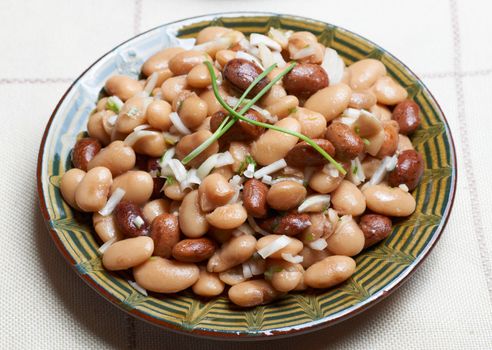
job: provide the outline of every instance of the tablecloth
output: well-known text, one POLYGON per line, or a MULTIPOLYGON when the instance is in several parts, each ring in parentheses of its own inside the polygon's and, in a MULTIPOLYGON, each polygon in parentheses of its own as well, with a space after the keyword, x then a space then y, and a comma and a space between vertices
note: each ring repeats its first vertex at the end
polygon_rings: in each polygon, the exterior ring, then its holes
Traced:
POLYGON ((247 349, 455 349, 492 349, 492 229, 492 188, 490 184, 492 171, 492 28, 490 24, 491 2, 472 0, 397 1, 391 0, 355 1, 261 0, 86 0, 82 1, 52 0, 37 1, 0 0, 0 218, 0 348, 5 349, 247 349), (125 39, 160 24, 186 17, 215 12, 239 10, 272 11, 306 16, 336 24, 366 36, 397 56, 418 74, 436 97, 448 118, 457 148, 459 174, 456 200, 450 220, 437 246, 411 279, 391 296, 363 314, 326 330, 293 338, 267 342, 229 343, 198 339, 168 332, 132 318, 108 303, 80 280, 58 253, 45 228, 38 206, 35 174, 37 154, 43 130, 55 105, 69 85, 90 63, 125 39))

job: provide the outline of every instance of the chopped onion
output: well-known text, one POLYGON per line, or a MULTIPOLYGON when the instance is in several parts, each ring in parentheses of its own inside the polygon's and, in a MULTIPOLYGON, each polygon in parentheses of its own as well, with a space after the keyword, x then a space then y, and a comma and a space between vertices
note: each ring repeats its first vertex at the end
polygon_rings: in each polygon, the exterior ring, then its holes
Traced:
POLYGON ((275 41, 268 37, 264 35, 255 33, 250 34, 250 44, 256 46, 260 46, 258 45, 262 44, 271 49, 277 51, 281 51, 282 49, 281 45, 275 41))
POLYGON ((124 104, 124 103, 119 97, 115 96, 110 96, 107 101, 106 104, 106 108, 108 108, 116 113, 119 113, 124 104), (108 106, 109 104, 109 108, 108 106))
POLYGON ((107 241, 102 245, 98 248, 99 253, 104 254, 107 249, 114 243, 117 241, 117 237, 115 236, 113 237, 107 241))
POLYGON ((268 175, 280 170, 286 167, 287 165, 285 159, 281 159, 274 162, 269 165, 262 168, 258 170, 254 173, 254 178, 258 179, 264 176, 264 175, 268 175))
POLYGON ((144 124, 140 125, 134 128, 133 131, 137 131, 144 130, 152 127, 150 126, 152 125, 147 124, 144 124))
POLYGON ((243 187, 242 182, 243 184, 244 179, 238 175, 234 175, 229 181, 230 185, 231 185, 235 192, 233 196, 229 201, 228 204, 232 204, 237 202, 239 200, 240 192, 243 187))
POLYGON ((275 52, 272 52, 272 58, 274 62, 275 63, 276 63, 278 68, 284 68, 287 64, 283 57, 281 53, 277 51, 273 51, 275 52))
POLYGON ((236 54, 236 58, 244 59, 254 63, 263 70, 264 70, 264 68, 260 61, 254 56, 250 54, 243 51, 237 51, 236 54))
POLYGON ((291 263, 296 264, 302 263, 303 261, 303 256, 298 255, 294 256, 290 253, 282 253, 281 255, 284 260, 291 263))
POLYGON ((409 189, 407 185, 405 184, 400 184, 398 187, 404 191, 407 192, 409 192, 409 189))
POLYGON ((328 221, 332 224, 332 227, 336 227, 335 226, 339 220, 338 214, 334 209, 330 208, 329 208, 327 212, 328 221))
POLYGON ((391 171, 394 170, 398 162, 398 157, 395 155, 391 156, 393 157, 389 157, 388 161, 387 159, 386 169, 387 171, 391 171))
POLYGON ((323 60, 320 66, 325 70, 328 75, 331 84, 335 84, 340 83, 342 79, 344 74, 345 66, 343 59, 339 56, 336 50, 330 48, 326 48, 323 60))
POLYGON ((204 179, 215 167, 217 163, 217 160, 219 156, 218 154, 214 154, 210 156, 199 166, 197 170, 197 174, 199 178, 204 179))
POLYGON ((291 57, 293 60, 297 60, 305 58, 310 56, 316 53, 316 49, 314 46, 308 45, 308 46, 294 53, 291 57))
POLYGON ((254 235, 254 230, 248 224, 244 223, 242 225, 235 229, 235 231, 238 231, 245 234, 250 235, 254 235))
POLYGON ((339 172, 337 168, 331 163, 328 164, 326 164, 321 171, 328 175, 332 177, 338 177, 340 173, 339 172))
POLYGON ((271 234, 259 227, 255 220, 252 216, 248 216, 248 220, 247 218, 249 224, 254 231, 255 232, 260 234, 264 236, 271 234))
POLYGON ((249 259, 247 263, 249 266, 253 275, 255 276, 263 274, 265 270, 265 266, 264 261, 259 255, 256 259, 254 254, 253 258, 249 259))
POLYGON ((191 134, 191 132, 184 124, 181 120, 179 116, 176 112, 171 112, 169 115, 169 117, 172 123, 179 133, 186 135, 191 134))
POLYGON ((172 159, 168 161, 168 164, 172 171, 176 180, 180 183, 186 179, 187 173, 186 169, 182 163, 178 160, 176 159, 172 159))
POLYGON ((195 169, 190 169, 187 173, 186 177, 184 181, 180 182, 180 189, 183 191, 188 188, 192 188, 193 184, 201 185, 201 180, 197 175, 197 170, 195 169))
POLYGON ((243 174, 246 178, 253 178, 255 170, 255 164, 250 163, 247 167, 243 174))
POLYGON ((142 226, 145 222, 141 216, 137 216, 133 221, 133 223, 137 228, 141 228, 142 226))
POLYGON ((180 139, 180 136, 174 135, 168 132, 164 132, 161 134, 163 134, 165 142, 172 145, 176 144, 180 139))
POLYGON ((250 108, 256 111, 262 115, 267 121, 268 122, 273 124, 277 122, 278 121, 278 117, 274 116, 272 116, 268 110, 264 109, 261 108, 256 105, 252 105, 250 108))
POLYGON ((268 67, 275 63, 273 57, 272 53, 268 47, 262 43, 259 43, 258 47, 259 53, 258 55, 264 67, 268 67))
POLYGON ((127 281, 136 291, 145 296, 148 296, 146 289, 145 289, 136 282, 135 281, 127 280, 127 281))
POLYGON ((230 152, 228 151, 222 153, 218 153, 218 155, 215 167, 220 167, 233 164, 234 162, 234 160, 230 152))
POLYGON ((166 167, 169 161, 174 157, 175 153, 175 148, 173 147, 166 151, 159 161, 159 166, 162 168, 166 167))
POLYGON ((310 179, 311 179, 313 174, 314 174, 315 169, 314 167, 306 166, 304 170, 304 183, 309 183, 310 179))
POLYGON ((213 40, 197 45, 193 46, 193 50, 203 51, 207 52, 216 51, 229 48, 233 43, 233 41, 231 37, 226 34, 225 35, 213 40))
POLYGON ((386 175, 388 171, 389 171, 393 170, 396 166, 397 160, 397 156, 392 156, 394 157, 385 157, 381 163, 372 176, 369 182, 368 183, 369 187, 371 185, 376 185, 382 182, 386 175))
POLYGON ((150 96, 156 85, 158 80, 158 74, 157 72, 153 72, 148 79, 143 91, 148 96, 150 96))
POLYGON ((365 181, 366 177, 364 173, 362 165, 359 158, 358 157, 352 160, 351 159, 351 164, 350 171, 348 175, 348 179, 354 184, 357 186, 361 184, 361 183, 365 181), (355 169, 355 174, 354 172, 355 169))
POLYGON ((261 181, 266 184, 268 185, 272 185, 273 184, 272 181, 272 177, 269 175, 265 175, 263 176, 261 181))
POLYGON ((271 183, 272 185, 278 183, 286 181, 289 181, 296 182, 303 185, 304 183, 303 179, 301 179, 297 177, 279 177, 271 181, 271 183))
POLYGON ((114 126, 116 123, 118 117, 119 116, 115 114, 115 115, 110 116, 107 120, 108 124, 112 126, 114 126))
POLYGON ((357 119, 358 119, 361 113, 361 110, 353 108, 346 108, 342 114, 342 117, 344 117, 356 120, 357 119))
POLYGON ((153 136, 160 133, 154 131, 142 130, 139 130, 135 131, 130 134, 125 138, 124 143, 127 146, 133 146, 138 141, 142 138, 149 136, 153 136))
POLYGON ((309 247, 314 250, 321 251, 325 249, 328 245, 326 240, 322 238, 321 238, 309 243, 309 247))
POLYGON ((250 264, 244 263, 242 265, 242 269, 244 278, 248 279, 253 277, 253 274, 249 265, 250 264))
POLYGON ((265 259, 276 252, 279 251, 284 248, 289 244, 291 240, 288 236, 284 235, 281 235, 281 236, 269 244, 259 250, 258 249, 258 254, 263 258, 265 259))
POLYGON ((118 187, 111 195, 106 204, 99 212, 100 215, 105 216, 111 215, 115 208, 123 198, 126 192, 121 188, 118 187))
POLYGON ((271 27, 268 32, 269 36, 283 48, 287 47, 288 43, 288 39, 286 35, 281 31, 272 27, 271 27))
POLYGON ((300 213, 305 212, 309 212, 309 211, 313 206, 317 206, 321 205, 327 207, 330 205, 330 199, 331 199, 330 195, 326 195, 320 194, 318 195, 312 195, 306 198, 301 204, 298 208, 298 212, 300 213))

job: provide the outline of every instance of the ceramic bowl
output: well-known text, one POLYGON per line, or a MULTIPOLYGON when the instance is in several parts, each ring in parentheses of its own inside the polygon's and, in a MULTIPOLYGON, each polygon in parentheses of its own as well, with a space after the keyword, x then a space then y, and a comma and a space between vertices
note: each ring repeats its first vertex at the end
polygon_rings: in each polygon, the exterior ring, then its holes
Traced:
POLYGON ((309 331, 334 324, 360 313, 387 296, 405 281, 430 252, 442 232, 450 213, 456 186, 456 166, 454 146, 448 124, 436 101, 421 81, 402 63, 392 55, 367 39, 337 26, 310 19, 293 16, 268 13, 221 13, 192 18, 160 26, 127 41, 110 51, 89 67, 70 87, 57 106, 46 128, 39 153, 38 166, 38 187, 41 209, 50 234, 59 250, 80 277, 110 302, 132 315, 158 326, 194 335, 227 339, 266 339, 309 331), (356 257, 357 267, 355 274, 346 282, 334 288, 317 292, 291 293, 271 304, 248 309, 235 308, 224 296, 208 300, 200 299, 187 292, 174 295, 155 295, 143 296, 130 286, 125 275, 110 273, 101 266, 101 258, 97 250, 98 244, 92 231, 90 216, 74 212, 62 199, 59 189, 60 176, 71 167, 70 152, 78 135, 86 130, 86 123, 106 79, 114 73, 137 75, 141 64, 152 54, 162 48, 176 44, 176 38, 191 38, 208 25, 220 25, 236 29, 248 34, 254 32, 265 33, 271 26, 298 31, 305 30, 314 33, 323 44, 337 50, 346 64, 368 57, 380 59, 387 68, 389 75, 404 87, 420 107, 422 114, 422 126, 413 136, 414 147, 422 154, 425 162, 425 172, 421 183, 413 193, 418 207, 410 218, 398 221, 389 237, 356 257))

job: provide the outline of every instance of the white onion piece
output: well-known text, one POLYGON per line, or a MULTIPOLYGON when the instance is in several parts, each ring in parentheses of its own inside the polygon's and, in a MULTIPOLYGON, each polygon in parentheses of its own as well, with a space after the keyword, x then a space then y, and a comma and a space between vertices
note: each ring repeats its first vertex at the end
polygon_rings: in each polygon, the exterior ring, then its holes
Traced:
POLYGON ((250 235, 254 235, 254 230, 248 224, 244 223, 235 230, 235 231, 239 231, 245 234, 250 235))
POLYGON ((119 97, 115 96, 110 96, 107 101, 106 104, 106 109, 108 104, 113 104, 116 108, 117 109, 116 113, 119 113, 124 104, 124 103, 119 97))
POLYGON ((274 116, 272 116, 268 110, 264 109, 261 108, 256 105, 252 105, 250 108, 256 111, 262 115, 267 121, 268 122, 273 124, 277 122, 278 121, 278 117, 274 116))
POLYGON ((351 164, 350 171, 348 175, 348 180, 350 181, 357 186, 364 182, 366 178, 365 174, 364 173, 362 165, 359 158, 358 157, 352 160, 351 159, 351 164), (354 172, 355 169, 355 174, 354 172))
POLYGON ((133 132, 126 137, 123 143, 127 146, 132 146, 138 141, 142 138, 149 136, 152 136, 158 134, 158 132, 154 131, 143 130, 140 130, 133 132))
POLYGON ((146 289, 145 289, 136 282, 135 281, 127 280, 127 281, 136 291, 145 296, 148 296, 146 289))
POLYGON ((133 221, 133 223, 137 228, 141 228, 144 224, 145 222, 141 216, 137 216, 133 221))
POLYGON ((331 199, 330 195, 326 195, 321 194, 317 195, 312 195, 306 198, 301 204, 298 208, 298 212, 300 213, 305 212, 307 211, 314 206, 317 206, 322 205, 328 207, 330 204, 330 199, 331 199))
POLYGON ((220 167, 233 164, 234 163, 234 159, 229 151, 225 151, 227 152, 219 153, 218 154, 218 155, 215 167, 219 168, 220 167))
POLYGON ((157 72, 153 72, 148 79, 143 91, 147 96, 151 96, 150 95, 154 89, 157 83, 158 78, 158 74, 157 72))
POLYGON ((187 173, 186 169, 182 163, 178 160, 176 159, 172 159, 168 161, 168 164, 176 180, 180 183, 186 179, 187 173))
POLYGON ((259 67, 263 70, 264 70, 264 68, 260 61, 254 56, 250 54, 243 51, 237 51, 236 54, 236 58, 244 59, 256 64, 259 67))
POLYGON ((237 185, 241 185, 245 180, 245 179, 238 175, 234 175, 229 181, 230 184, 234 186, 237 185))
POLYGON ((259 227, 255 220, 252 216, 248 216, 248 220, 247 218, 249 224, 254 231, 255 232, 265 236, 269 235, 270 233, 266 231, 259 227))
POLYGON ((281 31, 272 27, 271 26, 268 33, 270 37, 282 47, 287 47, 288 43, 288 37, 281 31))
POLYGON ((291 58, 294 60, 297 60, 305 58, 310 56, 316 53, 316 48, 310 45, 300 50, 293 54, 291 58))
POLYGON ((166 151, 159 161, 159 166, 163 169, 174 156, 175 154, 175 148, 173 147, 166 151))
POLYGON ((178 132, 185 135, 191 134, 191 132, 184 124, 181 120, 179 116, 176 112, 171 112, 169 115, 169 117, 172 123, 178 132))
POLYGON ((150 126, 152 125, 147 124, 144 124, 140 125, 134 128, 133 131, 137 131, 144 130, 152 127, 150 126))
POLYGON ((357 119, 358 119, 361 113, 361 110, 353 108, 346 108, 342 114, 342 117, 344 117, 356 120, 357 119))
POLYGON ((311 179, 313 174, 314 174, 315 169, 316 168, 307 166, 307 168, 306 166, 303 172, 304 174, 304 181, 302 182, 309 183, 310 179, 311 179))
POLYGON ((107 249, 114 243, 117 241, 117 236, 113 237, 107 241, 102 245, 98 248, 98 252, 102 254, 104 254, 107 249))
POLYGON ((335 226, 339 220, 338 214, 334 209, 330 208, 329 207, 327 215, 328 219, 328 220, 332 225, 332 227, 336 227, 335 226))
POLYGON ((168 132, 164 132, 161 134, 163 134, 165 142, 172 145, 176 144, 180 139, 181 137, 177 135, 174 135, 168 132))
POLYGON ((119 116, 115 114, 115 115, 110 116, 107 120, 108 124, 112 126, 114 126, 116 123, 118 117, 119 116))
POLYGON ((238 202, 240 194, 240 190, 241 191, 243 187, 242 182, 243 184, 244 179, 238 175, 234 175, 229 181, 230 185, 231 185, 235 192, 233 196, 229 201, 228 204, 232 204, 238 202))
POLYGON ((407 185, 405 184, 400 184, 398 187, 404 191, 407 192, 409 192, 409 189, 407 185))
POLYGON ((280 177, 271 181, 271 183, 272 185, 278 183, 286 181, 290 181, 300 183, 298 184, 304 185, 304 180, 297 177, 280 177))
POLYGON ((277 43, 277 42, 266 36, 261 34, 253 33, 250 36, 250 44, 253 45, 258 46, 262 44, 271 49, 277 51, 281 51, 282 49, 281 45, 277 43))
POLYGON ((247 165, 247 167, 243 174, 246 178, 253 178, 255 170, 255 165, 251 163, 247 165))
POLYGON ((298 255, 294 256, 290 253, 282 253, 281 255, 283 260, 294 264, 298 264, 303 262, 303 256, 298 255))
POLYGON ((389 157, 388 161, 387 159, 386 169, 388 172, 394 170, 398 162, 398 158, 397 155, 393 155, 392 157, 389 157))
POLYGON ((260 256, 265 259, 276 252, 284 248, 289 244, 291 240, 288 236, 284 235, 281 235, 281 236, 266 246, 257 251, 260 256))
POLYGON ((193 184, 201 185, 201 180, 197 175, 197 170, 195 169, 191 169, 187 172, 185 180, 180 183, 180 189, 183 191, 188 188, 192 188, 193 184))
POLYGON ((322 172, 332 177, 338 177, 339 175, 339 171, 332 163, 328 163, 322 168, 322 172))
POLYGON ((397 159, 396 154, 395 156, 389 157, 385 157, 381 163, 372 176, 369 182, 368 181, 368 185, 376 185, 382 182, 385 177, 387 173, 387 172, 393 170, 395 166, 396 168, 397 159))
POLYGON ((242 267, 243 277, 248 279, 253 277, 253 274, 249 265, 250 264, 244 263, 243 262, 242 267))
POLYGON ((314 250, 321 251, 325 249, 328 245, 326 240, 322 238, 321 238, 309 243, 309 247, 314 250))
POLYGON ((259 179, 265 175, 268 175, 280 170, 286 167, 287 165, 285 159, 280 159, 258 170, 254 173, 254 178, 259 179))
POLYGON ((268 185, 272 185, 273 184, 272 181, 272 177, 269 175, 265 175, 263 176, 261 181, 266 184, 268 185))
POLYGON ((345 65, 343 60, 338 54, 336 50, 330 48, 326 48, 323 60, 320 66, 325 70, 328 75, 331 84, 336 84, 342 81, 345 68, 345 65))
POLYGON ((123 198, 126 192, 121 188, 118 187, 111 195, 106 204, 99 212, 102 216, 106 216, 111 215, 115 208, 123 198))
POLYGON ((273 57, 272 53, 268 47, 262 43, 259 43, 258 47, 259 53, 258 55, 264 67, 270 67, 271 65, 275 63, 273 57))
POLYGON ((284 68, 287 64, 283 57, 281 53, 277 51, 273 51, 272 54, 273 62, 276 63, 278 68, 284 68))
POLYGON ((202 179, 206 177, 215 167, 217 163, 218 154, 214 154, 210 156, 198 167, 197 172, 198 177, 202 179))

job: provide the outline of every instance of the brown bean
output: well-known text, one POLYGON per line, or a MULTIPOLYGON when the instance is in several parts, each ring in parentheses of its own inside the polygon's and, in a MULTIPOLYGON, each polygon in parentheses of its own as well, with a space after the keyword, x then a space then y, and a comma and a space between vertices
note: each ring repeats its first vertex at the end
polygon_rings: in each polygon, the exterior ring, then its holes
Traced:
MULTIPOLYGON (((192 134, 184 136, 178 143, 176 146, 176 157, 181 160, 194 150, 204 142, 213 134, 207 130, 199 130, 192 134)), ((199 155, 189 162, 188 165, 194 168, 198 168, 200 164, 204 162, 207 158, 213 154, 217 153, 219 150, 219 145, 217 141, 215 141, 199 155)))
POLYGON ((114 209, 114 214, 116 225, 123 235, 127 237, 135 237, 140 236, 147 235, 149 230, 148 224, 145 220, 142 210, 138 206, 133 203, 125 201, 121 201, 114 209), (144 221, 143 224, 139 225, 135 223, 135 222, 139 216, 144 221))
POLYGON ((407 135, 413 133, 419 126, 421 122, 420 111, 418 104, 411 100, 406 100, 397 104, 393 111, 392 118, 393 120, 397 121, 399 125, 400 133, 407 135))
POLYGON ((391 219, 386 216, 382 215, 374 214, 367 214, 362 216, 360 220, 359 225, 365 237, 364 249, 375 244, 384 239, 391 233, 392 225, 391 219))
POLYGON ((151 179, 153 180, 153 186, 152 193, 150 199, 158 199, 162 197, 162 190, 165 184, 166 180, 165 178, 159 177, 155 177, 151 179))
POLYGON ((284 214, 286 215, 278 215, 267 219, 261 220, 257 220, 258 225, 263 229, 268 232, 273 234, 280 235, 294 236, 300 234, 306 229, 311 226, 311 220, 309 215, 305 213, 298 213, 294 211, 284 214))
MULTIPOLYGON (((235 58, 226 63, 223 70, 224 77, 230 84, 241 92, 244 92, 258 76, 263 71, 257 65, 247 60, 235 58)), ((258 82, 248 95, 251 98, 258 94, 269 82, 269 79, 265 77, 258 82)))
POLYGON ((349 126, 339 122, 332 122, 328 127, 325 136, 333 145, 336 151, 336 157, 342 159, 355 159, 358 155, 364 151, 364 144, 362 140, 349 126))
POLYGON ((419 182, 423 174, 424 170, 424 162, 421 154, 413 150, 406 150, 401 153, 398 157, 398 161, 396 166, 394 170, 389 173, 388 180, 389 185, 395 187, 399 186, 401 184, 405 184, 409 190, 415 189, 419 182))
POLYGON ((287 92, 300 98, 307 98, 319 90, 328 86, 329 82, 328 76, 325 71, 321 66, 316 64, 305 63, 303 64, 298 64, 287 74, 283 78, 283 86, 287 92))
POLYGON ((398 146, 399 134, 399 128, 397 122, 393 121, 383 122, 384 140, 376 156, 381 159, 387 156, 392 156, 396 151, 398 146))
POLYGON ((268 190, 268 186, 261 181, 256 179, 251 179, 245 182, 243 190, 243 204, 248 214, 254 217, 259 218, 266 216, 268 208, 267 204, 266 197, 268 190))
MULTIPOLYGON (((239 120, 222 136, 220 137, 219 141, 221 145, 226 145, 233 141, 251 141, 256 139, 266 130, 263 128, 241 120, 239 120)), ((210 128, 211 132, 215 132, 219 127, 228 114, 222 111, 218 111, 212 115, 210 122, 210 128)), ((265 122, 264 118, 261 114, 254 110, 250 109, 244 115, 245 117, 254 121, 265 122)))
POLYGON ((154 242, 154 255, 159 256, 166 258, 169 258, 171 255, 173 247, 179 242, 180 234, 178 220, 176 216, 172 214, 167 213, 163 213, 155 218, 152 222, 150 232, 150 236, 154 242))
POLYGON ((72 154, 72 162, 75 167, 87 171, 87 166, 90 160, 92 160, 97 153, 101 150, 101 143, 97 139, 93 138, 82 138, 77 141, 73 149, 72 154))
MULTIPOLYGON (((293 149, 291 149, 285 158, 286 161, 289 166, 303 168, 307 166, 318 166, 326 164, 329 161, 310 145, 307 142, 303 141, 296 145, 293 149)), ((313 141, 331 156, 333 157, 335 154, 335 148, 331 142, 325 139, 314 139, 313 141)))
POLYGON ((176 260, 184 262, 200 262, 209 259, 215 252, 216 247, 213 241, 207 238, 198 238, 194 239, 186 239, 179 242, 175 245, 172 251, 172 255, 176 260))
POLYGON ((267 194, 267 201, 268 205, 274 209, 284 211, 292 209, 296 207, 305 199, 307 192, 306 188, 301 184, 299 182, 287 180, 276 183, 271 186, 267 194))

